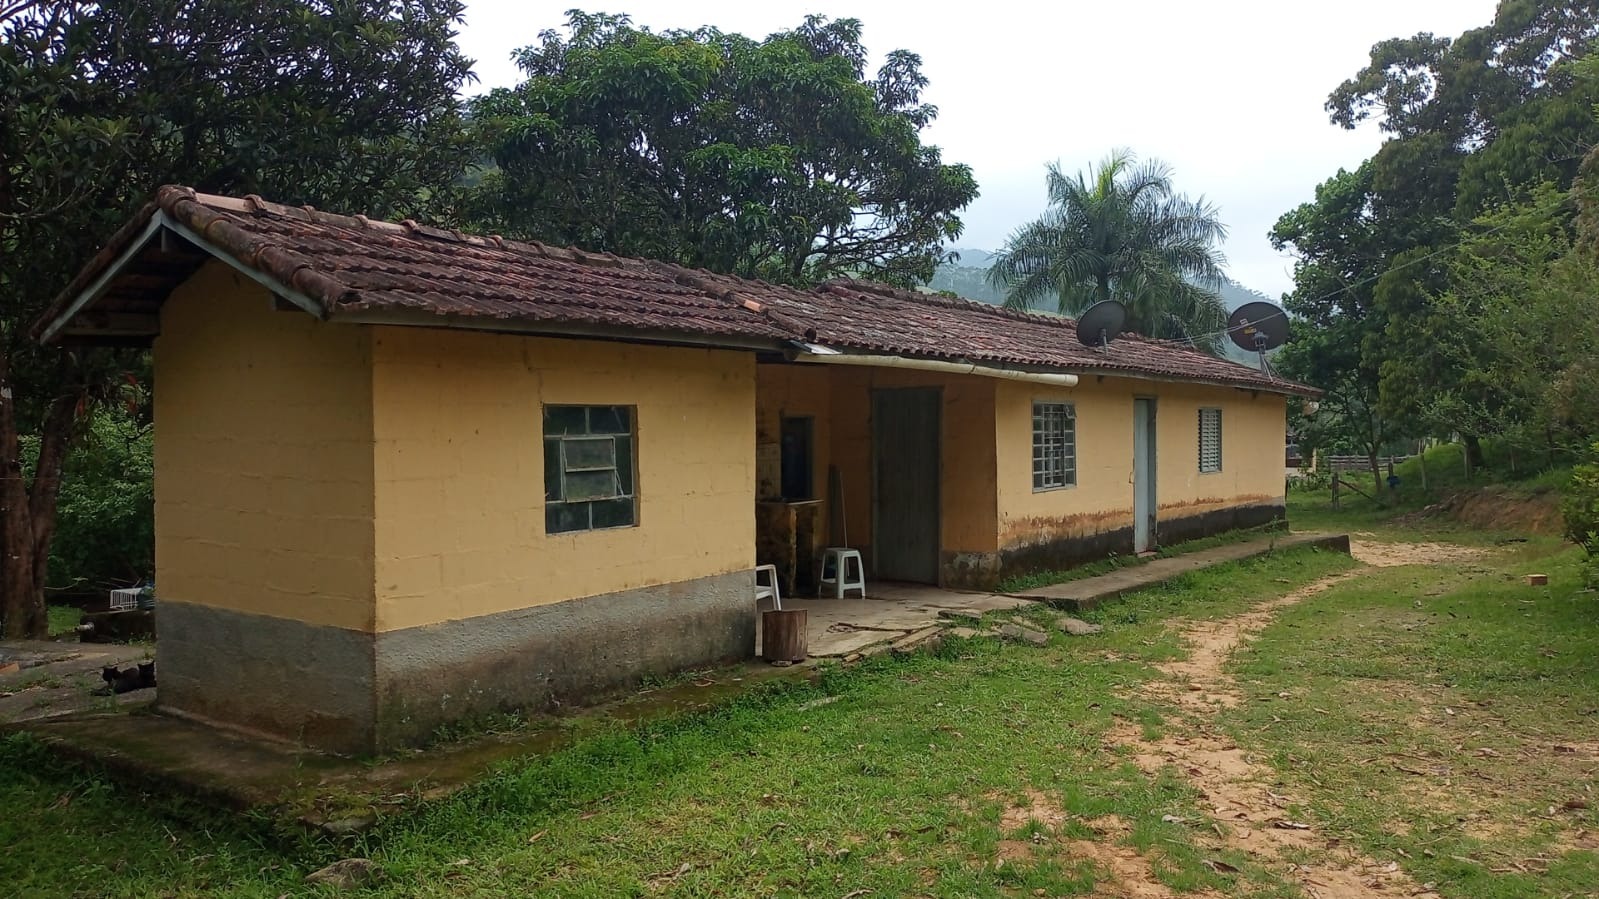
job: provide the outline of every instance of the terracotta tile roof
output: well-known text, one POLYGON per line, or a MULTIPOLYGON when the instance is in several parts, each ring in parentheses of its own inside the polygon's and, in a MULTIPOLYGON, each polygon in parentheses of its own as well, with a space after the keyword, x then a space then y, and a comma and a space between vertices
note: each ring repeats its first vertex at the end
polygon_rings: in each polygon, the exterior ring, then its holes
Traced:
POLYGON ((1061 316, 1018 311, 966 299, 893 288, 872 282, 835 279, 815 291, 801 292, 761 285, 740 290, 789 321, 804 327, 811 342, 866 352, 1082 372, 1091 371, 1259 387, 1279 392, 1318 396, 1315 389, 1266 376, 1258 370, 1176 343, 1123 334, 1103 349, 1086 347, 1077 340, 1075 320, 1061 316))
MULTIPOLYGON (((624 337, 649 334, 779 352, 802 340, 849 351, 1021 366, 1050 370, 1119 372, 1137 376, 1209 382, 1312 396, 1315 391, 1197 351, 1139 338, 1122 337, 1103 352, 1078 344, 1072 320, 855 281, 837 281, 809 291, 658 263, 434 228, 412 222, 390 223, 265 202, 258 197, 232 198, 198 194, 185 187, 167 186, 78 276, 35 327, 42 334, 102 304, 123 311, 160 302, 147 271, 134 278, 144 291, 82 296, 110 272, 159 214, 241 268, 296 293, 329 320, 389 320, 405 323, 532 330, 583 327, 624 337)), ((180 277, 166 259, 169 281, 180 277)))

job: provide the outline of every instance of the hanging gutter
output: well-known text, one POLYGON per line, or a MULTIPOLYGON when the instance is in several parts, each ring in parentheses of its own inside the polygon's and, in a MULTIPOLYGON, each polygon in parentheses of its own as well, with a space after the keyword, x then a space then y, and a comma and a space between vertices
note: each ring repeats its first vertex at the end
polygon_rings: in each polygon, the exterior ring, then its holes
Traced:
POLYGON ((796 361, 805 363, 830 364, 890 368, 978 376, 1040 384, 1065 388, 1076 387, 1080 378, 1074 374, 1027 371, 977 364, 886 355, 846 354, 832 348, 813 344, 803 344, 803 351, 795 356, 796 361))

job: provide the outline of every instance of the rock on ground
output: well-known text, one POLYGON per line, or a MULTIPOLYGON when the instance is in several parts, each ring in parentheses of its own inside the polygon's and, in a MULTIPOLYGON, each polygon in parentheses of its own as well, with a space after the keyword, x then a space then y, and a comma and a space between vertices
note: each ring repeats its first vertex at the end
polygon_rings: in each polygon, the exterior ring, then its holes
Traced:
POLYGON ((308 875, 305 879, 307 883, 331 885, 336 889, 353 889, 364 885, 381 876, 381 869, 373 860, 362 858, 348 858, 333 863, 308 875))
POLYGON ((1049 639, 1047 634, 1033 629, 1014 624, 1004 624, 999 629, 999 633, 1006 638, 1020 642, 1025 642, 1037 646, 1046 645, 1049 639))
POLYGON ((1103 627, 1083 621, 1074 617, 1064 616, 1059 621, 1059 628, 1066 633, 1073 636, 1083 636, 1097 634, 1103 632, 1103 627))

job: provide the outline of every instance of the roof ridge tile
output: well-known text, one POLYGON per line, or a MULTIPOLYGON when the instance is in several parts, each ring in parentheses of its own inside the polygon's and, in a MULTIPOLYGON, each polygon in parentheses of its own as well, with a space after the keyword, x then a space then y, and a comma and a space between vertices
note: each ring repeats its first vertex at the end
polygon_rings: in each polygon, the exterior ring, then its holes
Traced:
POLYGON ((945 292, 925 292, 906 289, 866 279, 846 278, 835 278, 823 283, 822 288, 837 285, 867 293, 933 306, 966 310, 1013 320, 1033 322, 1056 327, 1069 327, 1075 330, 1076 319, 1069 316, 1031 310, 1021 310, 997 304, 992 304, 945 292))

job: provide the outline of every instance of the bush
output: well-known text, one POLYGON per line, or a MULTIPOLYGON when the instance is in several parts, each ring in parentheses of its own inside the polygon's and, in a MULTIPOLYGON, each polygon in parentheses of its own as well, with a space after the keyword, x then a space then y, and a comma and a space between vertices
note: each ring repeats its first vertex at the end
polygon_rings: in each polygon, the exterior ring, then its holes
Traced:
POLYGON ((153 442, 149 428, 117 410, 103 410, 95 413, 65 464, 49 570, 49 584, 52 588, 89 587, 97 589, 149 579, 153 572, 153 442))
MULTIPOLYGON (((1564 520, 1566 537, 1583 547, 1587 557, 1585 570, 1588 587, 1599 587, 1599 462, 1588 462, 1574 467, 1562 499, 1561 509, 1564 520)), ((1594 451, 1599 455, 1599 444, 1595 444, 1594 451)))
POLYGON ((1304 470, 1299 477, 1290 479, 1290 487, 1294 490, 1311 493, 1317 493, 1329 490, 1331 486, 1331 477, 1328 471, 1318 468, 1304 470))

